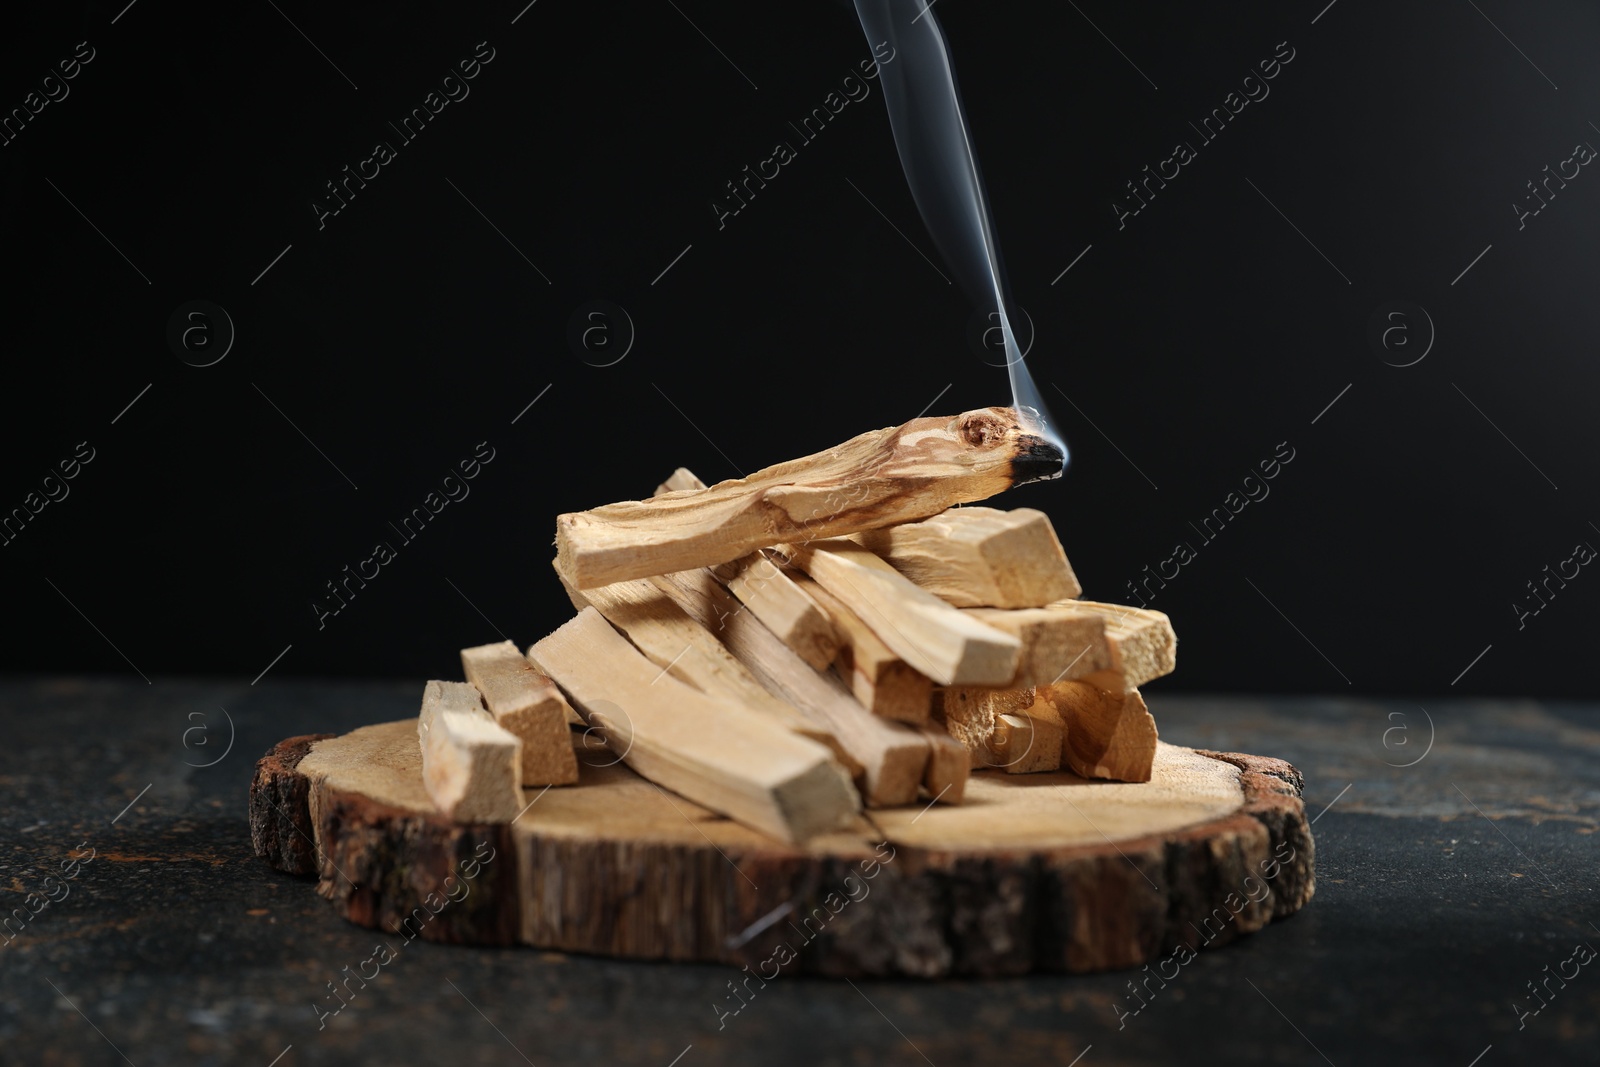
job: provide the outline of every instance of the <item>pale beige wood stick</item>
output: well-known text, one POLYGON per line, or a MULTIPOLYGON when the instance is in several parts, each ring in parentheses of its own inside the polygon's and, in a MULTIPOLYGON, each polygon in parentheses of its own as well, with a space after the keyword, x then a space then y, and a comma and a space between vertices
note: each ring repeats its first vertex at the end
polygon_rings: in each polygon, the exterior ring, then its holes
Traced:
POLYGON ((509 640, 460 650, 465 677, 480 693, 495 722, 522 740, 522 784, 531 786, 572 784, 579 779, 568 723, 581 721, 557 689, 509 640))
POLYGON ((1061 767, 1064 730, 1059 720, 1030 714, 1005 714, 999 716, 989 744, 998 761, 997 768, 1013 774, 1055 771, 1061 767))
POLYGON ((827 669, 839 653, 844 638, 827 611, 786 573, 760 551, 712 569, 735 597, 805 661, 817 670, 827 669))
POLYGON ((829 730, 818 725, 769 692, 710 631, 688 616, 681 607, 649 581, 638 579, 582 590, 564 586, 577 610, 593 606, 646 657, 673 676, 709 695, 726 698, 747 713, 762 715, 843 755, 843 748, 829 730))
POLYGON ((1067 728, 1062 753, 1063 762, 1082 777, 1133 782, 1150 781, 1158 740, 1156 724, 1138 690, 1110 691, 1079 680, 1039 689, 1040 696, 1057 710, 1067 728))
POLYGON ((964 798, 966 785, 970 775, 971 760, 968 748, 949 735, 944 726, 936 721, 918 727, 929 744, 930 757, 922 782, 931 800, 945 804, 960 804, 964 798))
POLYGON ((1034 703, 1035 695, 1032 689, 1011 690, 975 687, 952 687, 935 692, 934 716, 944 724, 948 734, 968 750, 970 768, 996 766, 1002 762, 990 745, 1001 715, 1023 713, 1034 703))
POLYGON ((706 489, 707 485, 691 471, 683 467, 678 467, 666 480, 657 487, 654 495, 659 496, 671 492, 706 489))
POLYGON ((958 607, 1040 608, 1056 601, 1079 596, 1082 590, 1046 513, 1033 509, 1002 510, 988 507, 956 507, 926 520, 854 534, 851 538, 876 553, 918 585, 958 607))
POLYGON ((840 601, 810 578, 802 575, 794 579, 797 587, 821 606, 843 638, 835 663, 838 674, 861 704, 876 715, 917 725, 929 719, 933 684, 929 678, 913 668, 878 638, 874 632, 840 601))
POLYGON ((917 670, 942 685, 1006 685, 1015 676, 1022 648, 1018 638, 987 626, 914 584, 875 554, 849 540, 837 539, 787 546, 782 550, 800 567, 860 618, 891 649, 917 670))
POLYGON ((646 659, 593 608, 587 609, 532 647, 531 656, 573 700, 591 724, 603 729, 607 744, 638 774, 718 813, 790 843, 850 825, 860 803, 849 777, 826 748, 723 699, 707 695, 682 682, 646 659))
POLYGON ((1012 408, 985 408, 950 417, 919 418, 904 425, 866 433, 822 453, 787 462, 701 490, 673 492, 644 501, 629 501, 557 517, 557 568, 578 588, 722 563, 774 544, 829 537, 925 518, 956 504, 984 499, 1017 484, 1060 475, 1061 450, 1024 429, 1012 408))
POLYGON ((426 685, 417 725, 425 788, 440 812, 454 821, 466 823, 509 823, 522 809, 522 740, 500 726, 484 707, 477 689, 469 684, 430 680, 426 685))
POLYGON ((1115 604, 1079 600, 1062 602, 1054 606, 1064 610, 1096 613, 1104 619, 1106 636, 1111 652, 1111 663, 1108 669, 1082 678, 1105 689, 1121 691, 1137 687, 1174 671, 1177 640, 1168 616, 1161 612, 1115 604))
POLYGON ((1112 668, 1112 650, 1106 634, 1105 617, 1098 612, 1077 607, 1078 602, 1069 600, 1043 608, 1021 608, 1017 609, 977 608, 962 609, 968 616, 986 625, 1016 637, 1022 646, 1017 672, 1003 688, 1022 688, 1084 677, 1112 668))
MULTIPOLYGON (((735 597, 805 661, 818 670, 826 670, 838 653, 841 637, 821 607, 797 587, 789 576, 759 550, 739 559, 713 567, 713 571, 735 597)), ((706 484, 686 468, 680 467, 655 491, 658 496, 668 492, 706 488, 706 484)))
POLYGON ((694 619, 720 638, 768 689, 834 735, 859 768, 861 794, 869 806, 882 807, 913 803, 930 754, 924 737, 905 726, 873 715, 851 697, 837 678, 817 672, 797 656, 723 588, 709 570, 701 569, 658 576, 651 579, 694 619))

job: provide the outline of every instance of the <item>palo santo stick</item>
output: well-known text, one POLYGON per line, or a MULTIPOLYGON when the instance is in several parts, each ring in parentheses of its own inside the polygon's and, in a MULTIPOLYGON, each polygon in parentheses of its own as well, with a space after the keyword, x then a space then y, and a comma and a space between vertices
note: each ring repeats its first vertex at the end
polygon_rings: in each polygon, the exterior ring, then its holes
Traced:
POLYGON ((1055 708, 1066 725, 1066 736, 1061 758, 1076 773, 1083 777, 1133 782, 1150 781, 1157 744, 1157 726, 1137 688, 1122 692, 1107 691, 1085 682, 1067 682, 1039 689, 1040 697, 1055 708))
POLYGON ((1078 602, 1069 600, 1043 608, 1000 609, 995 607, 962 609, 970 618, 1018 638, 1022 648, 1018 671, 1004 688, 1018 689, 1084 677, 1113 667, 1111 646, 1107 638, 1105 617, 1100 612, 1078 608, 1078 602))
POLYGON ((986 507, 957 507, 922 521, 859 533, 852 538, 877 554, 918 585, 959 607, 1036 608, 1080 595, 1082 590, 1049 520, 1043 512, 1026 508, 1007 511, 986 507))
POLYGON ((1036 697, 1031 689, 1012 690, 985 688, 951 687, 936 694, 936 715, 944 724, 949 735, 968 750, 970 767, 974 768, 999 765, 1002 761, 990 745, 1001 716, 1023 714, 1033 703, 1036 697))
MULTIPOLYGON (((790 577, 758 550, 742 558, 714 567, 714 572, 731 593, 786 644, 815 669, 824 670, 832 663, 839 650, 841 637, 821 607, 797 587, 790 577)), ((656 490, 657 497, 668 492, 707 488, 704 482, 686 468, 680 467, 656 490)))
POLYGON ((796 733, 842 751, 831 732, 815 724, 768 691, 711 632, 692 619, 662 591, 646 580, 632 580, 580 591, 566 586, 575 608, 594 607, 647 658, 674 677, 713 697, 720 697, 778 723, 796 733))
POLYGON ((871 712, 882 717, 915 724, 925 723, 929 718, 933 683, 897 655, 853 612, 809 577, 793 578, 797 588, 821 605, 843 638, 835 663, 839 674, 858 701, 871 712))
POLYGON ((608 745, 639 775, 734 820, 792 843, 849 825, 860 805, 849 778, 822 745, 796 735, 777 723, 744 712, 737 705, 707 695, 670 676, 641 655, 594 608, 589 608, 532 647, 530 654, 582 711, 592 726, 603 728, 608 745))
POLYGON ((478 690, 469 684, 430 680, 426 686, 417 725, 425 787, 442 815, 462 823, 510 823, 518 814, 523 804, 521 787, 522 741, 498 724, 482 704, 478 690))
POLYGON ((707 488, 706 484, 691 471, 683 467, 679 467, 662 483, 657 488, 654 495, 659 496, 667 493, 688 490, 697 490, 707 488))
POLYGON ((825 670, 840 652, 843 638, 830 614, 805 590, 763 553, 758 552, 712 569, 718 578, 725 582, 729 591, 786 644, 815 669, 825 670))
POLYGON ((578 718, 556 687, 509 641, 464 649, 460 653, 465 677, 481 694, 495 722, 521 740, 521 783, 530 786, 571 784, 578 780, 578 770, 567 723, 578 718))
POLYGON ((838 679, 817 672, 786 646, 721 586, 709 570, 702 569, 658 576, 651 581, 675 600, 689 615, 720 638, 731 652, 772 692, 834 735, 855 766, 850 769, 860 778, 862 795, 869 806, 882 807, 913 803, 930 754, 924 738, 908 728, 873 715, 852 698, 838 679))
POLYGON ((919 418, 904 425, 866 433, 822 453, 784 463, 701 490, 673 492, 645 501, 616 503, 588 511, 557 516, 557 568, 577 588, 719 564, 774 544, 829 537, 930 517, 955 504, 980 500, 1016 485, 1058 475, 1064 458, 1057 447, 1024 430, 1014 408, 985 408, 950 417, 919 418))
POLYGON ((1105 633, 1111 652, 1111 664, 1106 670, 1083 678, 1105 689, 1125 691, 1172 672, 1175 668, 1176 638, 1168 616, 1161 612, 1113 604, 1088 601, 1067 601, 1053 606, 1063 609, 1096 613, 1105 620, 1105 633))
POLYGON ((794 562, 870 627, 885 644, 917 670, 942 685, 1007 685, 1015 675, 1022 650, 1018 638, 983 624, 917 586, 874 553, 851 541, 839 539, 797 545, 786 548, 794 562))
POLYGON ((989 743, 999 762, 997 766, 1009 773, 1032 773, 1058 770, 1061 766, 1064 730, 1059 720, 1027 714, 1005 714, 998 717, 995 731, 989 743))
POLYGON ((958 804, 962 802, 971 767, 971 760, 967 748, 949 735, 940 723, 929 723, 919 727, 930 746, 930 758, 921 784, 933 801, 948 804, 958 804))

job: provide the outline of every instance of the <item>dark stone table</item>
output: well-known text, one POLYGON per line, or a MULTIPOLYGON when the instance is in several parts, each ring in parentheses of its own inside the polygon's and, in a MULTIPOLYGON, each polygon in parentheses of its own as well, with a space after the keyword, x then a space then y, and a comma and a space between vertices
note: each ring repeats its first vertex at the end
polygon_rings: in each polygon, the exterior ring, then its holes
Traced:
POLYGON ((1519 702, 1434 702, 1148 696, 1167 741, 1288 758, 1304 771, 1318 852, 1318 894, 1298 916, 1191 962, 1139 1007, 1127 973, 953 982, 842 982, 780 977, 718 1028, 731 968, 622 962, 542 952, 409 944, 319 1030, 329 980, 369 958, 382 935, 339 921, 307 882, 277 873, 250 854, 245 797, 254 760, 280 738, 414 715, 422 683, 128 681, 43 679, 0 682, 7 743, 0 753, 0 885, 11 924, 0 941, 0 1063, 31 1064, 539 1064, 715 1065, 1037 1063, 1099 1065, 1160 1063, 1473 1065, 1600 1063, 1600 962, 1580 963, 1600 940, 1600 707, 1519 702))

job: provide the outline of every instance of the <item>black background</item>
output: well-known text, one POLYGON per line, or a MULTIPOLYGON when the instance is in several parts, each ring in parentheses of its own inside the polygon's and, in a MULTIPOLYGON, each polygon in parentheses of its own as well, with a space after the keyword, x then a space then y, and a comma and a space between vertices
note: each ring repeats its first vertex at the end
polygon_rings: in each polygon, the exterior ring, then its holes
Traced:
MULTIPOLYGON (((96 459, 0 553, 8 671, 236 673, 457 676, 456 649, 506 636, 527 645, 571 614, 548 565, 555 514, 644 495, 679 463, 714 481, 825 447, 870 428, 1009 400, 1005 376, 968 348, 969 305, 921 253, 938 260, 902 177, 876 82, 721 230, 710 203, 870 54, 849 5, 674 3, 309 6, 290 0, 204 8, 141 0, 9 12, 0 50, 0 107, 9 110, 84 39, 96 56, 0 155, 6 267, 2 511, 10 512, 83 440, 96 459), (165 340, 173 310, 196 298, 222 305, 238 330, 228 357, 205 369, 184 364, 165 340), (569 317, 594 298, 625 307, 637 338, 620 364, 591 367, 567 343, 569 317), (411 145, 388 130, 483 40, 495 58, 411 145), (411 545, 389 530, 484 440, 496 457, 411 545), (383 139, 398 156, 320 231, 311 202, 383 139), (311 601, 385 539, 399 556, 320 630, 311 601)), ((942 0, 935 10, 949 37, 1012 288, 1038 330, 1030 362, 1074 451, 1067 477, 995 501, 1049 511, 1089 596, 1127 601, 1126 584, 1187 540, 1199 553, 1150 603, 1171 614, 1183 648, 1171 688, 1588 696, 1599 580, 1582 573, 1519 630, 1513 601, 1583 540, 1600 544, 1592 427, 1595 245, 1600 229, 1600 180, 1585 170, 1520 230, 1513 203, 1582 141, 1600 144, 1599 10, 1577 2, 998 5, 942 0), (1438 336, 1422 362, 1394 368, 1367 341, 1369 317, 1398 299, 1425 307, 1438 336), (1210 545, 1190 529, 1283 441, 1296 458, 1210 545), (1190 130, 1283 42, 1295 57, 1211 145, 1190 130), (1199 157, 1120 230, 1111 204, 1182 139, 1199 157)))

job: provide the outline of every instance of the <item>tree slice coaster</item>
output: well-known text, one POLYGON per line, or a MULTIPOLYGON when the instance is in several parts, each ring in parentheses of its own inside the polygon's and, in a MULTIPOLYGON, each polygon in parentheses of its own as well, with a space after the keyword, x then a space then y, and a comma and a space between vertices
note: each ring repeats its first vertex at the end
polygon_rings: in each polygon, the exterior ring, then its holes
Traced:
POLYGON ((775 841, 653 785, 575 735, 581 778, 576 786, 525 790, 526 809, 511 825, 458 825, 436 814, 424 788, 414 719, 360 728, 343 736, 290 737, 259 761, 251 792, 251 831, 257 854, 282 871, 319 876, 319 891, 348 920, 407 938, 495 945, 514 944, 630 958, 729 963, 769 979, 780 971, 840 976, 1004 975, 1039 970, 1084 972, 1142 965, 1180 948, 1216 947, 1297 911, 1314 892, 1314 844, 1303 810, 1300 773, 1284 761, 1159 744, 1150 783, 1089 781, 1070 774, 973 774, 963 804, 871 810, 853 827, 794 847, 775 841))

